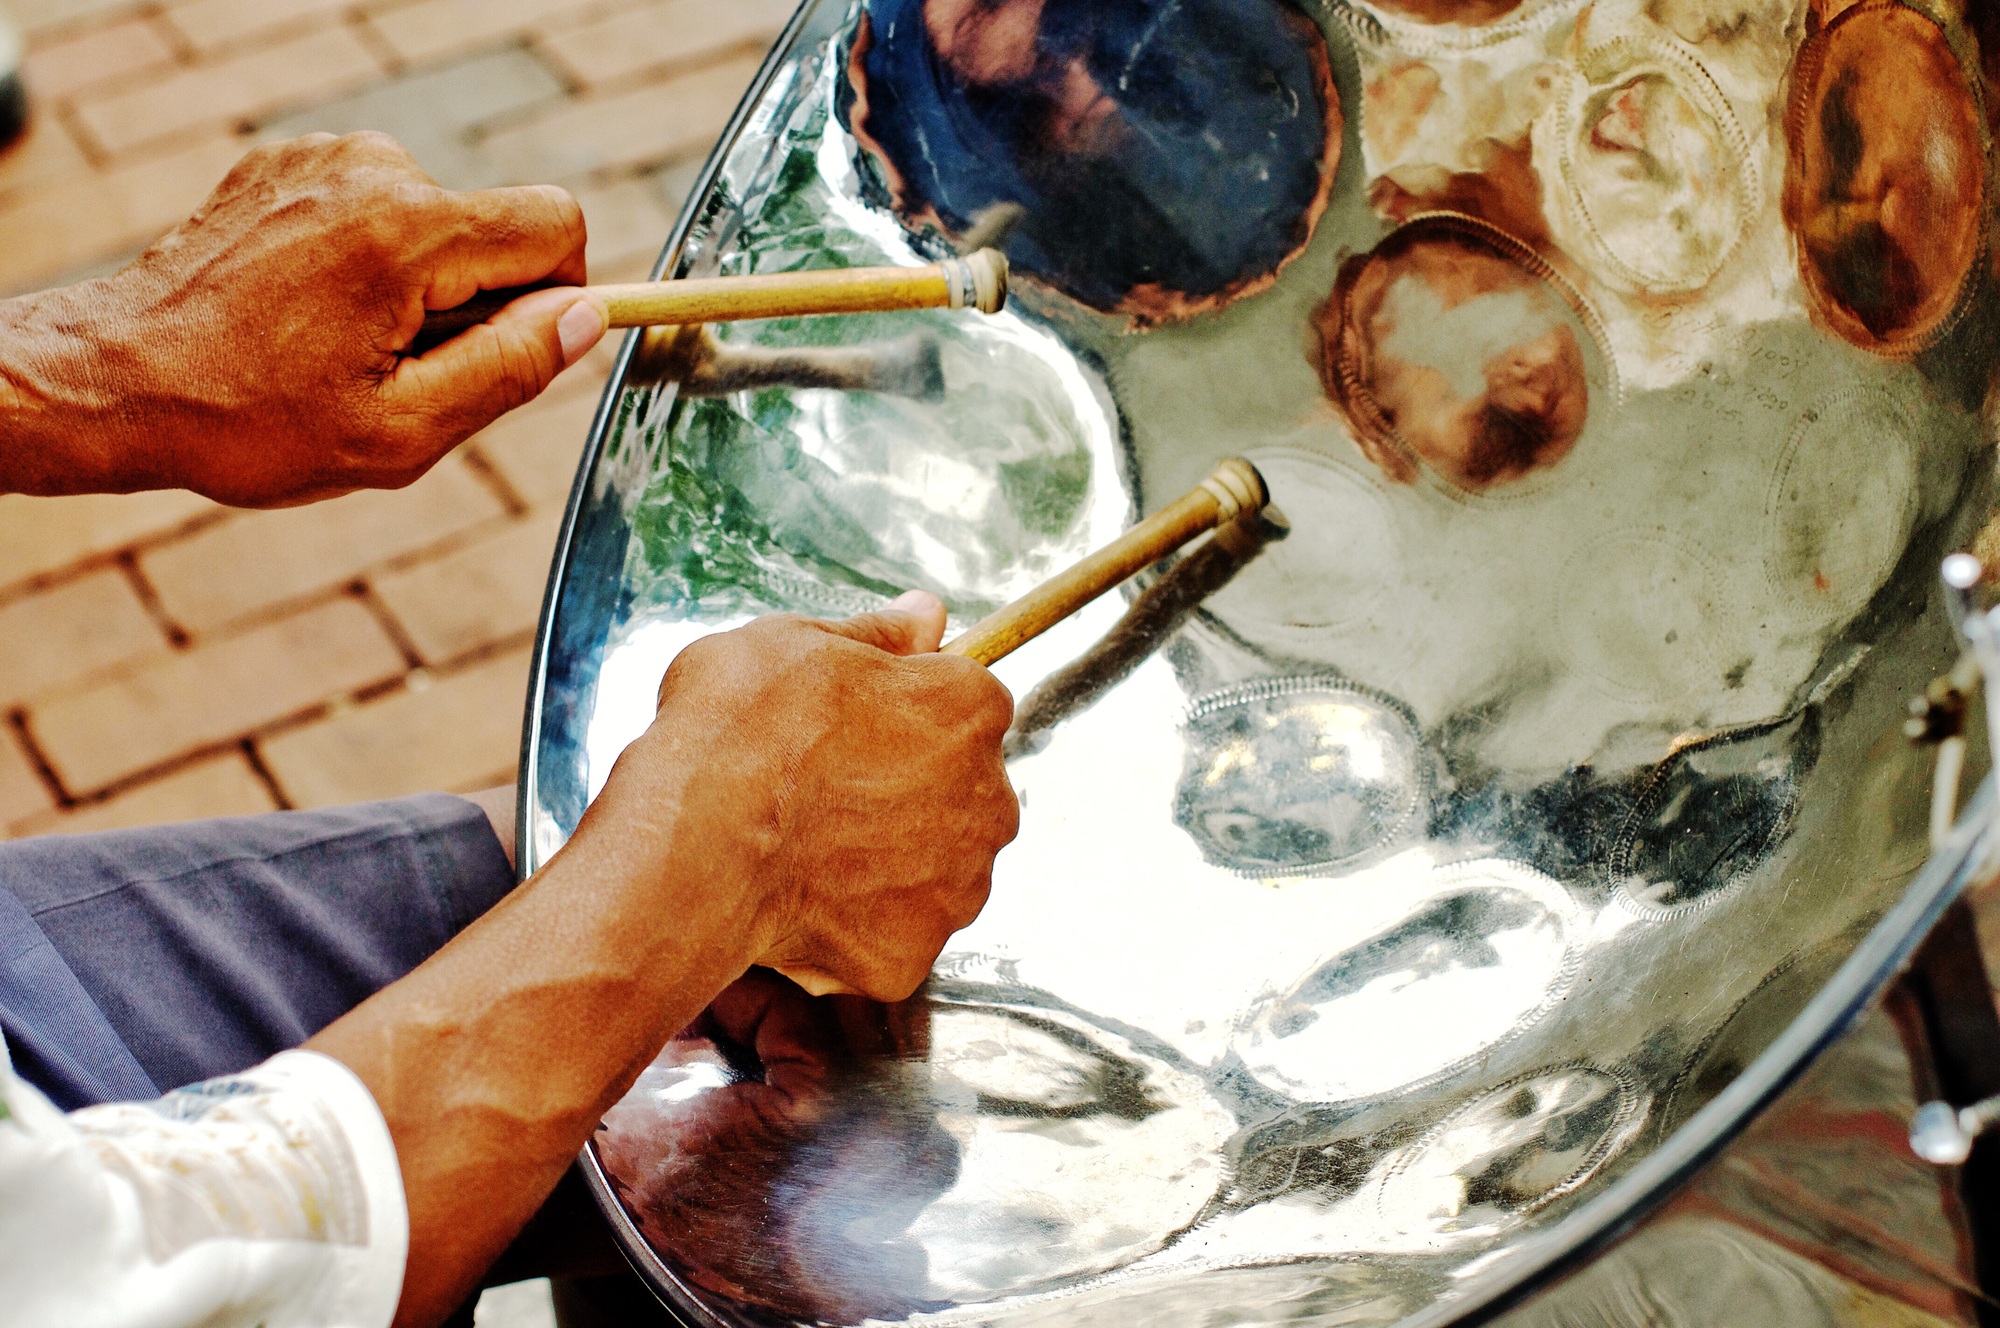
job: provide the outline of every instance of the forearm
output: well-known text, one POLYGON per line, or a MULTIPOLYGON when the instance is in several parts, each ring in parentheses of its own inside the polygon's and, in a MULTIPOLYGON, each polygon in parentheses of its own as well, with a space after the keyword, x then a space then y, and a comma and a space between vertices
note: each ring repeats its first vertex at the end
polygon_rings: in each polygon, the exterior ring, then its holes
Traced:
POLYGON ((409 977, 364 1004, 307 1044, 351 1066, 375 1095, 396 1143, 411 1215, 410 1254, 398 1323, 434 1323, 457 1304, 551 1190, 598 1122, 665 1042, 749 965, 762 920, 740 913, 747 891, 720 887, 734 867, 700 857, 699 814, 678 835, 633 834, 630 814, 614 816, 608 831, 600 811, 545 870, 409 977))

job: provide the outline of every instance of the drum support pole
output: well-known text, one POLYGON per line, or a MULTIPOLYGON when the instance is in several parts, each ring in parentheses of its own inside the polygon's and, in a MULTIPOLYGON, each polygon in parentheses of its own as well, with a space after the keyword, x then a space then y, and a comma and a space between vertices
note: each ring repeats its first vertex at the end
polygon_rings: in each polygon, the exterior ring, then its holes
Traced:
POLYGON ((1269 501, 1268 489, 1254 466, 1240 458, 1228 458, 1200 485, 1109 544, 1011 604, 988 616, 943 648, 943 653, 960 655, 991 665, 1139 572, 1220 525, 1262 510, 1269 501))

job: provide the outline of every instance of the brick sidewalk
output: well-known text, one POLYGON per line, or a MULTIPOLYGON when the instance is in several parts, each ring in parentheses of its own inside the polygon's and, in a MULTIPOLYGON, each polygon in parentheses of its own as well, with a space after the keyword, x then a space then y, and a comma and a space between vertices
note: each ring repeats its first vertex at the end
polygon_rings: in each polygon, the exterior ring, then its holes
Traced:
MULTIPOLYGON (((513 779, 528 655, 559 513, 608 363, 608 348, 567 376, 542 400, 484 433, 411 488, 277 513, 232 512, 185 493, 58 500, 0 498, 0 832, 17 836, 351 801, 432 788, 467 790, 513 779)), ((262 138, 372 128, 395 134, 448 187, 556 181, 578 193, 590 223, 593 279, 634 280, 651 264, 699 167, 793 0, 167 0, 0 0, 28 33, 27 78, 37 117, 28 141, 0 158, 0 293, 32 289, 115 268, 193 208, 240 154, 262 138)))

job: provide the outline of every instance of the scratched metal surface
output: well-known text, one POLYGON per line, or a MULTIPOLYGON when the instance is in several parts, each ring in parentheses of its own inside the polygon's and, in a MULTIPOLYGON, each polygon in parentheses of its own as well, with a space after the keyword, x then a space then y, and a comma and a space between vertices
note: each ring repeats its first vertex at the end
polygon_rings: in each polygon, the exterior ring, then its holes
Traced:
MULTIPOLYGON (((1016 263, 1016 301, 1005 316, 910 314, 718 328, 719 354, 792 356, 751 387, 691 395, 624 369, 578 488, 538 665, 525 800, 530 866, 558 848, 620 749, 648 723, 658 674, 686 642, 772 610, 849 613, 922 585, 969 623, 1185 489, 1228 453, 1254 459, 1293 529, 1248 560, 1155 574, 1200 579, 1197 608, 1135 632, 1125 596, 1090 608, 998 668, 1022 705, 1009 763, 1025 812, 984 917, 953 941, 920 1000, 884 1013, 776 995, 762 1026, 720 1016, 679 1037, 605 1121, 592 1156, 657 1287, 698 1323, 1203 1324, 1443 1323, 1547 1265, 1534 1251, 1584 1240, 1661 1197, 1673 1159, 1750 1124, 1727 1092, 1789 1026, 1813 1051, 1879 980, 1850 965, 1847 1004, 1794 1020, 1898 901, 1919 916, 1929 769, 1894 733, 1904 702, 1955 655, 1933 572, 1989 510, 1986 112, 1974 14, 1734 0, 1313 3, 1165 0, 814 0, 774 56, 668 260, 687 275, 932 259, 1013 204, 997 234, 1016 263), (830 350, 865 390, 818 386, 830 350)), ((1872 1154, 1829 1162, 1897 1197, 1875 1224, 1936 1255, 1874 1278, 1815 1253, 1856 1239, 1734 1218, 1756 1186, 1673 1207, 1526 1317, 1553 1323, 1968 1322, 1963 1245, 1947 1189, 1878 1140, 1872 1154)), ((1840 1120, 1890 1121, 1913 1093, 1906 1059, 1840 1120)), ((1902 1054, 1875 1015, 1856 1036, 1892 1062, 1902 1054)))

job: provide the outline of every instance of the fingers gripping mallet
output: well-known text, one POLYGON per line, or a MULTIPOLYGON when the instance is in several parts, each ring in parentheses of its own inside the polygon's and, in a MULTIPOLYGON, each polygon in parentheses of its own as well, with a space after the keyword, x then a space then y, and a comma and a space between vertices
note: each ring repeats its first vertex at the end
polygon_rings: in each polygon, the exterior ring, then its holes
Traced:
MULTIPOLYGON (((925 309, 975 309, 993 315, 1004 309, 1008 295, 1008 263, 998 250, 986 249, 925 267, 868 267, 587 287, 606 306, 611 328, 687 325, 743 320, 925 309)), ((488 291, 457 307, 428 313, 417 345, 434 345, 487 320, 527 290, 488 291)))

